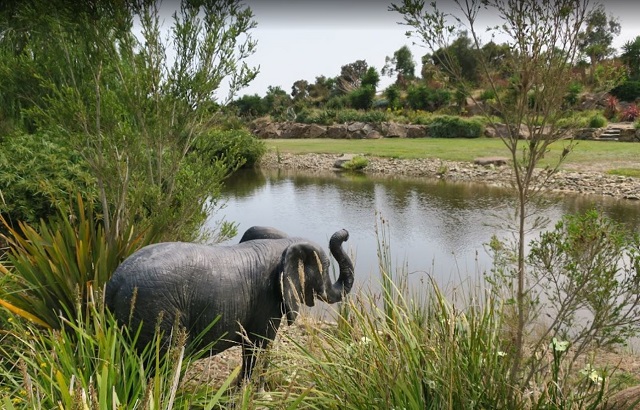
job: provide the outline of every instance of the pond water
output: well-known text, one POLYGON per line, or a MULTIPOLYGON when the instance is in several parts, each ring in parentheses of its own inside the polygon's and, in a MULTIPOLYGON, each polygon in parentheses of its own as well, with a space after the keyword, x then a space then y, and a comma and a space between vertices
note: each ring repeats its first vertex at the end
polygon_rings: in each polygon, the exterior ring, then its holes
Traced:
MULTIPOLYGON (((424 281, 431 275, 442 287, 455 286, 476 278, 491 267, 491 257, 484 248, 494 234, 504 238, 509 234, 498 225, 514 213, 514 195, 507 189, 488 187, 481 184, 457 183, 432 179, 395 177, 379 178, 356 174, 330 172, 320 173, 280 170, 242 170, 227 181, 225 191, 226 207, 211 217, 208 223, 212 224, 221 218, 237 222, 239 235, 228 242, 237 242, 244 231, 254 225, 273 226, 293 236, 302 236, 317 242, 328 252, 328 241, 332 233, 344 227, 350 232, 350 240, 343 246, 354 255, 357 288, 378 287, 378 262, 377 253, 379 238, 375 233, 382 217, 385 221, 385 231, 389 240, 391 257, 396 269, 406 267, 410 284, 424 281)), ((565 214, 596 208, 602 213, 638 231, 640 227, 640 202, 590 196, 561 195, 551 205, 535 209, 551 221, 547 230, 565 214)), ((538 236, 539 230, 529 234, 529 240, 538 236)))

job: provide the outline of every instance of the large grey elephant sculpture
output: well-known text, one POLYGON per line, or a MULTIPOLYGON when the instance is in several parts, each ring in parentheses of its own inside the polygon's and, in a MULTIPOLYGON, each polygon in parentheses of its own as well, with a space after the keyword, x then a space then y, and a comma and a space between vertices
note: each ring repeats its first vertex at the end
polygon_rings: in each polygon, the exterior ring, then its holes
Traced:
POLYGON ((156 326, 163 332, 163 346, 167 346, 173 325, 177 323, 188 331, 187 343, 197 349, 217 340, 210 354, 216 354, 238 344, 243 346, 242 380, 249 379, 254 365, 256 348, 264 348, 275 336, 283 315, 292 323, 298 315, 301 302, 313 307, 315 297, 328 303, 340 302, 351 289, 354 279, 353 263, 342 248, 349 235, 345 229, 334 232, 329 242, 329 248, 339 267, 339 277, 335 283, 330 282, 329 259, 320 246, 303 238, 287 236, 284 232, 268 227, 254 227, 247 230, 240 243, 235 245, 211 245, 177 242, 149 245, 135 252, 119 266, 106 286, 106 304, 120 323, 141 329, 137 347, 145 346, 153 339, 156 326), (218 321, 196 342, 195 336, 202 334, 218 316, 218 321))

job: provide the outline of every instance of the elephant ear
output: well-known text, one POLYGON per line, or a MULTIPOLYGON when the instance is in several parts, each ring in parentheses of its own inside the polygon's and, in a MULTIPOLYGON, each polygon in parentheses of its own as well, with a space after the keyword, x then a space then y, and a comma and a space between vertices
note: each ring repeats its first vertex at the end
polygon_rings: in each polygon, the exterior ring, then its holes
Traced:
POLYGON ((318 247, 306 242, 290 245, 284 253, 283 262, 283 270, 280 279, 280 284, 284 305, 284 313, 286 313, 288 323, 290 326, 297 317, 299 312, 300 304, 303 303, 309 306, 314 306, 315 290, 324 273, 323 263, 321 258, 322 252, 318 247))

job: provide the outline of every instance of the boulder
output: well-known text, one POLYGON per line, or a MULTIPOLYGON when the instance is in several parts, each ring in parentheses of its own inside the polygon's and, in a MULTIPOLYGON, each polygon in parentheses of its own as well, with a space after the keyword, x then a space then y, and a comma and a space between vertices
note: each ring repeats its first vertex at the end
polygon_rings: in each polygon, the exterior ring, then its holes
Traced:
POLYGON ((428 130, 427 126, 423 125, 407 125, 406 128, 406 137, 409 138, 423 138, 428 137, 428 130))
POLYGON ((275 124, 270 122, 265 124, 260 124, 253 132, 257 137, 262 139, 277 138, 281 138, 281 131, 279 127, 275 124))
POLYGON ((407 126, 402 124, 394 123, 390 122, 386 122, 381 124, 382 135, 387 138, 403 138, 407 137, 407 126))
POLYGON ((507 164, 507 158, 505 157, 480 157, 474 159, 474 164, 484 166, 502 166, 507 164))
POLYGON ((327 131, 327 127, 325 126, 320 125, 316 124, 309 124, 306 128, 302 136, 304 138, 321 138, 325 136, 327 131))
POLYGON ((343 139, 347 138, 348 133, 346 125, 342 124, 339 124, 335 125, 331 125, 327 127, 326 132, 325 134, 327 138, 338 139, 343 139))

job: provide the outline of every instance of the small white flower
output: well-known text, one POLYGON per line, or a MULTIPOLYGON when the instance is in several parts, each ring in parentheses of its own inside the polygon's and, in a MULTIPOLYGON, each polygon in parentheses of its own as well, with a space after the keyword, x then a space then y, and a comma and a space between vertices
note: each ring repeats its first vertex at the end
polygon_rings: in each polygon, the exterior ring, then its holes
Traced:
POLYGON ((551 348, 558 352, 563 352, 567 350, 569 346, 569 341, 562 341, 556 340, 558 339, 554 337, 550 345, 551 348))
POLYGON ((599 374, 597 370, 590 365, 592 364, 586 364, 585 366, 580 372, 583 376, 587 376, 592 382, 598 385, 603 381, 603 379, 599 374))
POLYGON ((359 344, 362 345, 368 345, 372 340, 369 338, 365 336, 361 337, 359 344))
POLYGON ((498 351, 497 354, 499 357, 503 357, 507 356, 507 353, 503 351, 498 351))

